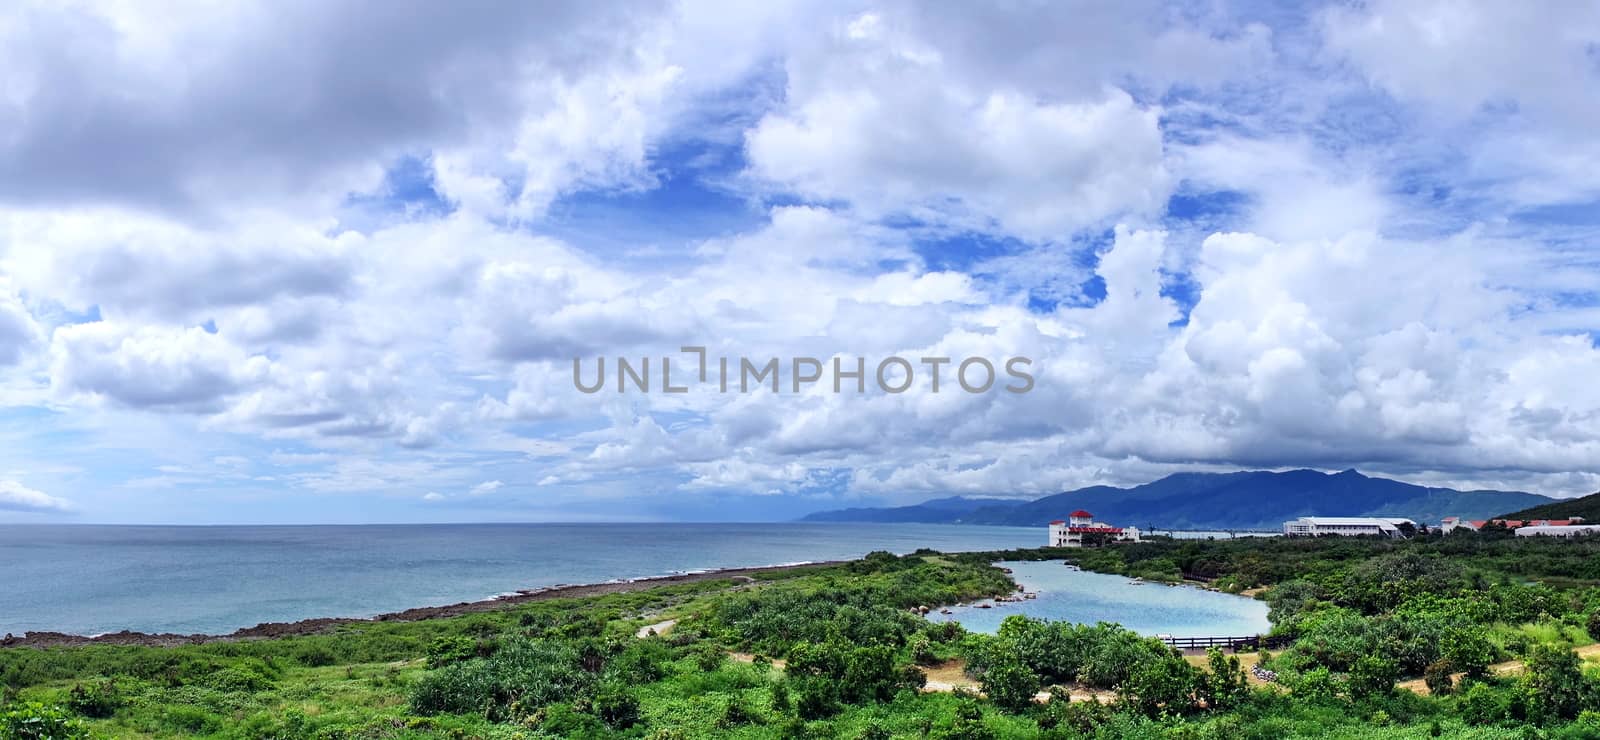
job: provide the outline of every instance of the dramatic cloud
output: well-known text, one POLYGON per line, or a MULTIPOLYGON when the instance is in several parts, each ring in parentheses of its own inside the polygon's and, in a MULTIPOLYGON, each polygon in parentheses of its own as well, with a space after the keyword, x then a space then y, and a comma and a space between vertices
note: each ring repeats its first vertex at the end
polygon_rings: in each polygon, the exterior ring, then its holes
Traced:
POLYGON ((419 3, 378 8, 343 0, 282 5, 181 3, 157 13, 116 3, 26 4, 10 9, 0 29, 0 79, 0 127, 10 132, 0 144, 0 199, 38 206, 67 206, 90 202, 129 203, 181 211, 216 203, 334 197, 375 184, 385 160, 416 150, 472 151, 478 143, 505 144, 500 134, 520 130, 505 161, 524 164, 516 173, 544 198, 575 179, 615 177, 614 168, 593 168, 591 156, 638 146, 617 130, 600 132, 595 124, 616 125, 616 108, 589 108, 606 93, 642 29, 662 10, 649 4, 551 3, 518 7, 447 8, 419 3))
MULTIPOLYGON (((1067 2, 978 8, 962 3, 717 4, 689 1, 657 4, 565 3, 449 10, 352 2, 170 6, 157 14, 124 3, 27 4, 0 11, 0 411, 0 479, 28 480, 104 520, 375 520, 789 516, 861 500, 907 502, 941 494, 1036 495, 1081 485, 1137 483, 1172 471, 1295 466, 1350 467, 1427 483, 1575 494, 1600 489, 1600 261, 1594 249, 1598 21, 1593 9, 1384 2, 1271 11, 1246 3, 1067 2), (902 356, 916 364, 917 391, 833 393, 829 382, 779 392, 719 393, 715 357, 852 362, 902 356), (927 393, 925 357, 1030 358, 1031 392, 964 393, 947 365, 940 394, 927 393), (616 392, 616 358, 652 361, 652 393, 616 392), (606 390, 583 394, 573 385, 573 361, 608 361, 606 390), (703 384, 683 346, 704 346, 714 361, 703 384), (661 357, 691 388, 660 393, 661 357)), ((63 510, 33 490, 0 483, 0 509, 63 510)))

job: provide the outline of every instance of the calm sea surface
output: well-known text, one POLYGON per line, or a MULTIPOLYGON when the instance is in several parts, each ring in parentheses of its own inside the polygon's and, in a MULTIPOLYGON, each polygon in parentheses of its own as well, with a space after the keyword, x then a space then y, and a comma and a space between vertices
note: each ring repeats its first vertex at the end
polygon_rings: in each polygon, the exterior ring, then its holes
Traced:
POLYGON ((1115 622, 1142 634, 1184 637, 1257 635, 1269 631, 1266 604, 1257 600, 1190 587, 1173 587, 1152 583, 1137 584, 1126 577, 1080 571, 1064 565, 1060 560, 1035 562, 1006 562, 999 565, 1013 569, 1013 578, 1028 591, 1039 593, 1036 599, 1010 603, 978 602, 993 605, 987 610, 976 606, 950 607, 951 614, 931 613, 929 619, 937 621, 958 621, 969 630, 994 633, 1003 619, 1015 613, 1037 618, 1093 624, 1100 621, 1115 622))
POLYGON ((778 524, 582 524, 303 526, 221 526, 213 527, 0 525, 0 634, 45 630, 91 635, 125 629, 149 632, 224 633, 263 622, 339 616, 368 616, 415 607, 482 599, 501 593, 549 585, 598 582, 703 569, 853 558, 877 549, 903 553, 926 547, 948 552, 1041 546, 1046 538, 1043 528, 905 524, 782 523, 778 524))

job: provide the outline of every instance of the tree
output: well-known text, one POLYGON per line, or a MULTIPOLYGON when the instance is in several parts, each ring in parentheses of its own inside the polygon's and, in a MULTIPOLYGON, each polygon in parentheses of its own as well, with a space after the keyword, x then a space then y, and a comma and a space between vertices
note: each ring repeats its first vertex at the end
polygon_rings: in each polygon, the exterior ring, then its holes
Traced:
POLYGON ((1001 661, 989 666, 980 677, 980 686, 989 699, 998 706, 1015 711, 1030 707, 1035 696, 1041 687, 1040 679, 1034 672, 1015 659, 1001 661))
POLYGON ((1349 689, 1352 696, 1358 698, 1385 695, 1392 692, 1398 673, 1398 668, 1393 660, 1374 654, 1367 654, 1356 660, 1349 673, 1349 689))
POLYGON ((1442 659, 1428 665, 1424 671, 1423 676, 1424 682, 1431 694, 1440 697, 1454 692, 1454 680, 1452 675, 1454 668, 1450 661, 1442 659))
POLYGON ((1540 644, 1534 646, 1528 656, 1523 681, 1530 700, 1530 708, 1535 717, 1543 720, 1570 719, 1576 717, 1581 708, 1585 685, 1578 656, 1571 649, 1540 644))
POLYGON ((1442 657, 1457 669, 1472 677, 1482 677, 1495 657, 1495 646, 1489 638, 1487 629, 1480 625, 1472 624, 1451 627, 1445 631, 1440 646, 1442 657))
POLYGON ((1199 688, 1201 695, 1208 707, 1215 710, 1224 710, 1234 706, 1248 694, 1248 680, 1237 657, 1225 655, 1218 647, 1212 647, 1207 650, 1208 672, 1199 680, 1199 688))
POLYGON ((1192 710, 1194 706, 1194 697, 1198 680, 1196 669, 1173 650, 1168 654, 1141 661, 1132 671, 1127 681, 1118 687, 1119 702, 1152 717, 1163 711, 1178 713, 1192 710))

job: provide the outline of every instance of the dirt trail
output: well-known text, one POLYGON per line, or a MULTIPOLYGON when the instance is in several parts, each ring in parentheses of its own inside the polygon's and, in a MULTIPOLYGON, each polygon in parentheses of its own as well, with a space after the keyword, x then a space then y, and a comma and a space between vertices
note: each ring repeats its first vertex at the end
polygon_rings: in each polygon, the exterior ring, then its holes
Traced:
POLYGON ((642 639, 650 637, 653 634, 659 636, 665 636, 674 628, 678 621, 677 619, 668 619, 663 621, 652 624, 639 628, 636 633, 636 637, 642 639))
MULTIPOLYGON (((923 692, 953 692, 959 689, 972 691, 981 695, 981 690, 978 683, 966 675, 964 662, 958 658, 940 664, 923 668, 927 681, 923 688, 923 692)), ((1079 701, 1095 698, 1104 701, 1109 701, 1113 695, 1109 692, 1079 687, 1069 687, 1069 693, 1072 700, 1079 701)), ((1035 694, 1034 701, 1041 703, 1050 701, 1050 691, 1042 691, 1035 694)))
MULTIPOLYGON (((1522 673, 1525 669, 1524 663, 1519 660, 1514 660, 1492 665, 1488 668, 1493 675, 1516 675, 1522 673)), ((1396 684, 1400 688, 1407 689, 1419 695, 1427 695, 1432 694, 1422 679, 1413 679, 1396 684)), ((1576 648, 1574 652, 1583 660, 1600 656, 1600 644, 1593 644, 1576 648)), ((1464 674, 1458 672, 1451 675, 1453 682, 1458 682, 1464 674)))

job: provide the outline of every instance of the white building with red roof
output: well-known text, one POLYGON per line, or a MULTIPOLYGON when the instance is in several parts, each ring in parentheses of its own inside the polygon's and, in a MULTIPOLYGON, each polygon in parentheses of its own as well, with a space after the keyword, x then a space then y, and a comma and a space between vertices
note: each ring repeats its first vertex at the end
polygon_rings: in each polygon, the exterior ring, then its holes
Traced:
POLYGON ((1049 526, 1049 547, 1082 547, 1088 544, 1119 542, 1140 542, 1140 530, 1136 527, 1119 527, 1095 521, 1092 514, 1081 509, 1071 513, 1068 520, 1053 520, 1049 526))

